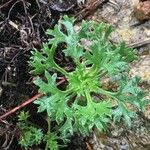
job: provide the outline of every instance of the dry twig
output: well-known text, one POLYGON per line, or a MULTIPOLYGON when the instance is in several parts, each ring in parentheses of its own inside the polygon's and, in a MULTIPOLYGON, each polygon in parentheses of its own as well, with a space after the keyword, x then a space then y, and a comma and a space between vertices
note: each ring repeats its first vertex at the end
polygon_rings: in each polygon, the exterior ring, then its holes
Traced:
POLYGON ((77 13, 75 17, 76 17, 76 20, 77 22, 80 21, 95 11, 99 5, 106 1, 107 0, 89 0, 85 6, 84 10, 83 8, 79 13, 77 13))
MULTIPOLYGON (((10 115, 14 113, 18 110, 26 106, 34 101, 40 97, 44 95, 45 94, 39 93, 37 94, 31 98, 27 100, 21 104, 10 110, 1 116, 0 117, 0 122, 2 122, 4 118, 5 118, 10 115)), ((57 83, 57 86, 65 82, 65 81, 64 77, 62 80, 57 83)))

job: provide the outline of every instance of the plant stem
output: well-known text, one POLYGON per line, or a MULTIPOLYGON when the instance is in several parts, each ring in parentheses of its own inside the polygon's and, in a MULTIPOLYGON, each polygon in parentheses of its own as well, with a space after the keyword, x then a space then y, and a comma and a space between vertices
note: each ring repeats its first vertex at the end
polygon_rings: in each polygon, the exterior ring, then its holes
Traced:
POLYGON ((87 91, 86 89, 85 94, 87 101, 87 106, 91 106, 92 102, 92 99, 89 91, 87 91))
POLYGON ((105 90, 104 90, 101 88, 100 87, 98 92, 101 94, 112 96, 116 95, 117 94, 119 93, 117 92, 112 92, 105 90))
POLYGON ((67 77, 69 76, 68 72, 66 72, 63 68, 59 67, 55 62, 55 69, 63 74, 67 77))
POLYGON ((104 90, 100 88, 99 88, 98 92, 100 93, 98 94, 101 94, 111 97, 116 100, 118 101, 118 99, 114 96, 119 92, 112 92, 104 90))
MULTIPOLYGON (((47 131, 47 135, 50 135, 50 132, 51 122, 49 117, 47 117, 47 120, 46 118, 48 127, 47 131)), ((48 150, 49 146, 48 140, 47 139, 45 150, 48 150)))
POLYGON ((52 60, 52 64, 55 65, 52 67, 66 76, 68 77, 68 73, 62 68, 58 66, 60 65, 56 65, 58 64, 55 62, 53 57, 57 46, 56 46, 53 44, 52 43, 51 49, 51 53, 50 54, 52 55, 49 55, 50 63, 52 60))

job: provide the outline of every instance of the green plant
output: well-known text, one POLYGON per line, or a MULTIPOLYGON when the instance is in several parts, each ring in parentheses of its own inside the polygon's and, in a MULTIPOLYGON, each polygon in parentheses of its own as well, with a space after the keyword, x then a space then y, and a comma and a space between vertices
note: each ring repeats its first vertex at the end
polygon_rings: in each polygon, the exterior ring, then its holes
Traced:
POLYGON ((46 134, 44 134, 42 130, 36 127, 35 128, 33 123, 32 125, 32 123, 28 121, 29 115, 29 113, 27 112, 21 111, 21 112, 18 117, 18 121, 19 121, 17 125, 21 132, 20 141, 19 139, 19 144, 26 149, 35 145, 38 145, 43 142, 46 142, 46 145, 45 150, 49 149, 54 150, 58 150, 58 146, 57 141, 59 139, 55 133, 51 133, 50 130, 50 123, 48 118, 47 120, 48 126, 48 130, 46 134))
POLYGON ((34 74, 44 74, 44 77, 39 76, 34 82, 39 88, 39 92, 45 93, 43 94, 45 95, 34 102, 38 105, 38 112, 47 112, 48 124, 48 131, 47 135, 51 135, 50 122, 56 121, 55 134, 65 141, 67 138, 75 132, 79 132, 85 135, 89 134, 95 126, 100 130, 106 130, 109 123, 113 120, 118 123, 122 119, 130 127, 132 118, 134 118, 136 113, 134 107, 142 110, 146 104, 146 100, 144 98, 145 94, 138 86, 139 80, 137 77, 133 78, 128 77, 129 67, 128 63, 136 58, 134 51, 130 48, 126 48, 124 43, 121 43, 117 48, 109 42, 108 37, 112 30, 112 28, 106 24, 102 23, 91 22, 83 21, 79 30, 75 30, 73 25, 75 20, 66 16, 64 16, 54 28, 53 30, 47 30, 47 34, 51 37, 48 42, 43 44, 43 48, 39 51, 38 50, 32 51, 32 55, 30 65, 35 69, 31 72, 34 74), (71 57, 76 66, 73 71, 68 72, 63 68, 56 64, 54 57, 57 47, 62 43, 66 46, 63 51, 66 57, 71 57), (56 85, 57 73, 51 74, 48 72, 59 72, 64 75, 68 83, 65 90, 59 89, 56 85), (116 85, 114 89, 105 88, 105 81, 107 80, 116 85), (82 43, 84 41, 91 43, 87 45, 82 43), (65 28, 65 32, 61 31, 65 28))
POLYGON ((19 123, 18 124, 19 129, 21 129, 21 133, 22 135, 20 139, 19 144, 26 149, 31 146, 40 144, 42 140, 43 136, 43 131, 42 133, 41 129, 38 129, 29 124, 27 120, 29 116, 29 113, 27 112, 22 111, 19 115, 18 118, 19 123))

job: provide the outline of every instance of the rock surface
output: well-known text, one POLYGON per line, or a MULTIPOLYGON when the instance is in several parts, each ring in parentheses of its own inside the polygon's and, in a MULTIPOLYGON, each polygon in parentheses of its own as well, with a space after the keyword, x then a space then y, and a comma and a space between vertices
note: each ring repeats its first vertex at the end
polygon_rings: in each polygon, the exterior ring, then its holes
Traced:
POLYGON ((138 18, 136 19, 143 20, 150 19, 150 1, 146 1, 142 2, 139 2, 137 6, 135 8, 135 16, 138 18))
POLYGON ((109 133, 101 133, 97 131, 95 131, 95 133, 91 143, 93 143, 93 150, 149 150, 150 148, 150 124, 140 119, 134 120, 132 128, 130 130, 128 129, 124 126, 119 126, 115 128, 109 133))
POLYGON ((144 56, 140 56, 139 60, 135 62, 131 65, 131 69, 130 74, 133 76, 140 76, 142 80, 143 81, 148 83, 149 85, 150 83, 150 55, 142 55, 144 56))
MULTIPOLYGON (((118 43, 123 40, 129 45, 131 45, 135 43, 139 43, 146 40, 150 38, 150 19, 142 23, 136 18, 134 13, 135 5, 139 3, 139 0, 112 0, 115 2, 114 5, 107 3, 101 8, 99 8, 95 14, 91 18, 94 20, 101 22, 102 21, 106 22, 110 24, 114 27, 115 31, 111 37, 111 39, 114 43, 118 43)), ((121 125, 118 127, 114 127, 110 132, 106 134, 100 133, 96 130, 94 136, 91 142, 93 146, 93 150, 150 150, 150 106, 147 106, 144 114, 143 118, 141 117, 134 121, 133 125, 131 129, 127 129, 125 126, 121 125), (148 121, 144 120, 147 119, 148 121)), ((146 42, 148 43, 138 46, 135 44, 134 48, 138 51, 139 59, 131 64, 131 70, 130 72, 131 76, 136 76, 136 75, 141 77, 142 87, 147 91, 148 95, 147 97, 150 99, 150 42, 146 42)))

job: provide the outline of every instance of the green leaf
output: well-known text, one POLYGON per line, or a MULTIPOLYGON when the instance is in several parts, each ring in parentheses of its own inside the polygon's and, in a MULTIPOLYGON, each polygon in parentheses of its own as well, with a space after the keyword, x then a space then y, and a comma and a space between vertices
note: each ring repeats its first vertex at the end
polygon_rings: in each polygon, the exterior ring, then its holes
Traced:
POLYGON ((117 96, 119 100, 125 103, 126 101, 126 103, 130 103, 131 104, 139 109, 143 110, 143 109, 147 103, 147 101, 144 97, 146 96, 146 94, 138 85, 140 81, 141 80, 137 77, 133 77, 135 78, 130 79, 125 76, 119 81, 120 87, 120 91, 117 96))
POLYGON ((44 140, 47 144, 47 148, 51 150, 59 150, 59 146, 57 141, 58 139, 57 135, 54 133, 50 133, 49 135, 45 135, 44 140))
POLYGON ((85 69, 85 67, 83 66, 81 66, 77 68, 76 69, 74 72, 70 73, 69 80, 68 78, 69 84, 69 89, 71 89, 79 96, 84 95, 86 89, 87 90, 91 92, 96 92, 98 90, 98 86, 100 85, 98 76, 94 71, 92 72, 91 68, 85 69))
POLYGON ((106 125, 110 120, 112 114, 111 107, 110 103, 107 101, 102 101, 104 102, 94 103, 96 102, 91 102, 89 107, 89 105, 85 106, 78 106, 80 105, 75 106, 76 110, 75 117, 76 123, 79 127, 80 132, 84 134, 88 133, 94 126, 94 125, 99 128, 97 129, 104 130, 106 126, 106 125), (85 130, 82 129, 85 128, 85 130))
POLYGON ((61 101, 60 101, 56 104, 56 108, 62 108, 56 111, 56 120, 59 125, 65 118, 70 118, 71 119, 73 115, 72 113, 73 113, 71 108, 68 107, 67 102, 68 99, 64 97, 65 98, 61 97, 61 101))
POLYGON ((128 124, 129 128, 131 126, 131 122, 133 118, 135 118, 136 115, 135 112, 132 111, 128 109, 125 105, 125 104, 120 102, 118 106, 113 112, 113 118, 114 122, 120 122, 121 119, 123 118, 123 119, 127 126, 128 124))
POLYGON ((29 63, 30 63, 30 65, 35 69, 30 72, 34 74, 42 73, 46 68, 46 64, 45 64, 42 62, 46 62, 46 60, 44 56, 43 57, 42 53, 36 50, 31 52, 32 53, 32 57, 29 59, 31 59, 29 63))
POLYGON ((45 96, 33 102, 38 105, 39 105, 38 110, 38 112, 42 112, 47 111, 48 116, 51 117, 54 112, 53 107, 53 101, 55 98, 55 96, 47 97, 45 96))
POLYGON ((59 21, 59 23, 64 25, 66 28, 68 37, 70 35, 72 35, 74 34, 74 28, 73 23, 74 25, 75 20, 72 16, 72 18, 67 16, 66 14, 64 17, 63 15, 63 19, 59 21))
POLYGON ((122 59, 128 62, 130 62, 138 58, 136 54, 135 50, 134 50, 131 48, 127 48, 125 44, 125 42, 122 42, 118 48, 118 51, 122 57, 122 59))
POLYGON ((90 64, 92 63, 95 67, 95 68, 99 69, 103 69, 101 68, 105 62, 105 59, 108 58, 104 56, 106 55, 105 53, 106 45, 102 45, 102 43, 100 42, 95 42, 97 43, 92 44, 90 48, 91 50, 91 52, 88 52, 88 50, 85 54, 85 58, 87 59, 87 63, 90 64))
POLYGON ((54 44, 52 45, 57 46, 57 44, 58 44, 65 41, 65 39, 66 35, 61 31, 61 24, 58 24, 57 26, 56 24, 53 30, 49 29, 48 29, 46 33, 51 36, 53 36, 53 37, 50 41, 49 39, 49 44, 54 44))
POLYGON ((22 147, 26 148, 30 147, 34 145, 39 145, 41 142, 43 138, 43 131, 42 133, 41 129, 38 129, 34 127, 30 126, 27 126, 26 124, 26 128, 24 128, 23 127, 22 132, 19 143, 22 147))
POLYGON ((18 116, 18 121, 25 121, 26 122, 29 117, 30 117, 29 112, 27 112, 21 111, 19 115, 18 116))
POLYGON ((56 84, 56 80, 57 76, 58 75, 54 74, 51 76, 46 70, 45 72, 45 76, 47 80, 47 83, 45 82, 39 77, 34 81, 34 84, 40 87, 39 91, 43 93, 48 93, 51 94, 49 93, 53 94, 57 93, 61 93, 61 91, 57 88, 56 84))
POLYGON ((74 131, 73 127, 72 123, 73 125, 72 120, 72 118, 67 118, 65 122, 61 127, 59 130, 61 133, 61 137, 65 139, 66 138, 71 135, 73 135, 74 131))
POLYGON ((53 37, 50 41, 49 39, 49 44, 55 44, 53 45, 58 46, 56 45, 63 42, 67 44, 66 49, 65 48, 64 52, 66 56, 71 56, 75 61, 79 61, 80 56, 82 56, 83 50, 83 49, 81 46, 80 48, 78 36, 75 32, 74 29, 73 24, 75 20, 73 18, 69 18, 66 16, 64 16, 62 20, 59 21, 58 26, 57 24, 54 28, 54 30, 47 30, 47 34, 53 36, 53 37), (67 32, 65 35, 61 30, 63 24, 64 26, 67 31, 67 32))
POLYGON ((31 71, 31 73, 36 74, 40 74, 44 72, 46 70, 50 69, 57 68, 56 65, 56 64, 53 57, 54 57, 54 53, 55 53, 56 46, 52 45, 51 44, 51 47, 49 43, 44 43, 41 52, 36 50, 31 52, 32 54, 32 58, 31 56, 29 63, 30 61, 30 65, 35 69, 31 71))

